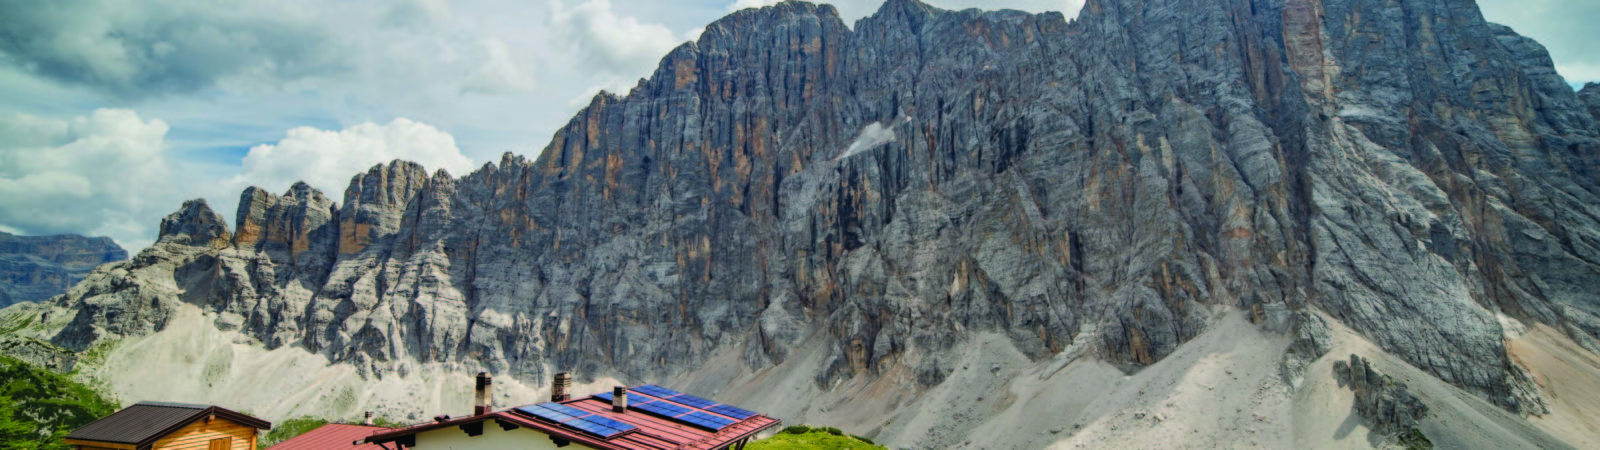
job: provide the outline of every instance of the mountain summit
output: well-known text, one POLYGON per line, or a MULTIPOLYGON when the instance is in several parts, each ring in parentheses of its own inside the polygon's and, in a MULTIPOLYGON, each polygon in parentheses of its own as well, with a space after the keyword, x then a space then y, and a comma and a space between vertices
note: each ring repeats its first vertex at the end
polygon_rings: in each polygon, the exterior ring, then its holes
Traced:
POLYGON ((1328 418, 1328 436, 1348 412, 1303 413, 1299 398, 1356 398, 1370 406, 1400 398, 1417 417, 1366 417, 1384 435, 1418 429, 1446 447, 1480 438, 1511 445, 1577 445, 1569 435, 1529 425, 1517 416, 1576 417, 1540 371, 1547 347, 1590 358, 1600 350, 1600 87, 1574 93, 1538 43, 1489 22, 1469 0, 1091 0, 1073 22, 1056 13, 946 11, 912 0, 894 0, 849 28, 831 6, 794 2, 732 13, 665 57, 653 75, 625 94, 598 94, 532 161, 514 153, 461 178, 398 161, 354 176, 340 204, 303 183, 280 196, 253 188, 244 193, 231 230, 200 201, 164 220, 161 241, 129 262, 101 269, 52 306, 61 327, 45 336, 68 349, 168 333, 177 317, 199 317, 264 349, 301 349, 374 380, 480 368, 534 387, 566 369, 586 380, 684 379, 800 420, 849 426, 897 446, 1041 448, 1069 438, 1132 445, 1115 420, 1155 427, 1183 426, 1183 412, 1239 404, 1193 420, 1230 421, 1193 438, 1215 441, 1247 437, 1292 446, 1324 425, 1244 410, 1328 418), (1363 353, 1350 393, 1329 367, 1363 353), (1440 437, 1472 419, 1516 424, 1440 437), (1236 386, 1250 391, 1206 393, 1195 386, 1236 386))

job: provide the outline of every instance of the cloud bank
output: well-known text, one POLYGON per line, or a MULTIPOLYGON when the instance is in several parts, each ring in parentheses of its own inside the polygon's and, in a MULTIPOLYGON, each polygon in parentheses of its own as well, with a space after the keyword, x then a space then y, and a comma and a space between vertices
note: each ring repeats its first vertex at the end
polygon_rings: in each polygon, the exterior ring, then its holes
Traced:
POLYGON ((531 80, 528 70, 508 53, 504 46, 453 28, 449 6, 437 0, 323 2, 310 0, 247 0, 220 2, 208 0, 52 0, 0 2, 0 63, 44 78, 82 87, 127 100, 196 92, 218 87, 234 90, 281 90, 326 89, 360 91, 349 80, 386 80, 459 84, 455 90, 499 92, 527 88, 531 80))
POLYGON ((297 181, 305 181, 339 200, 353 175, 397 158, 417 162, 432 170, 443 168, 458 176, 473 169, 472 162, 459 151, 452 135, 425 124, 399 118, 386 124, 365 123, 334 131, 305 127, 290 130, 281 141, 252 147, 235 176, 212 176, 212 171, 173 157, 166 141, 169 128, 162 120, 146 120, 131 110, 101 109, 87 115, 64 120, 17 115, 0 122, 0 230, 28 235, 72 233, 111 237, 130 251, 138 251, 154 241, 160 219, 192 197, 206 197, 215 211, 232 221, 241 190, 253 184, 280 193, 297 181))
MULTIPOLYGON (((930 5, 949 10, 959 10, 974 8, 989 10, 1002 9, 1015 9, 1035 13, 1047 11, 1060 11, 1068 18, 1076 17, 1085 0, 922 0, 930 5)), ((882 6, 884 0, 834 0, 820 2, 832 4, 838 9, 842 18, 848 23, 873 14, 882 6)), ((730 12, 742 9, 767 6, 779 3, 784 0, 735 0, 725 8, 730 12)))
POLYGON ((169 127, 160 120, 145 120, 129 110, 100 109, 87 116, 62 121, 19 114, 0 123, 0 226, 31 235, 78 233, 111 236, 132 250, 153 241, 160 216, 179 206, 184 192, 179 180, 184 172, 167 153, 164 139, 169 127))
POLYGON ((275 143, 252 147, 244 159, 241 173, 230 181, 236 186, 235 192, 249 185, 259 186, 274 192, 284 192, 296 181, 304 181, 335 199, 341 199, 353 175, 366 172, 371 166, 397 159, 416 162, 431 170, 443 168, 455 176, 464 175, 473 169, 472 161, 461 154, 452 135, 425 124, 401 118, 385 124, 365 123, 335 131, 304 127, 289 130, 285 138, 275 143))
POLYGON ((664 25, 642 22, 634 17, 617 14, 609 0, 587 0, 570 8, 558 1, 552 3, 551 27, 577 59, 590 67, 614 74, 626 75, 638 73, 648 73, 667 52, 684 41, 664 25))

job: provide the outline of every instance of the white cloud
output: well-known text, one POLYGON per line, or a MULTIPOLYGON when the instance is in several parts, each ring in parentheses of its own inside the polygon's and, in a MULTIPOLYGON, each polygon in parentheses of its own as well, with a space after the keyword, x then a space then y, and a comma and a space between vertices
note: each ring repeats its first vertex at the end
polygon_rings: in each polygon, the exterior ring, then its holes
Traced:
POLYGON ((259 92, 315 90, 364 95, 368 99, 416 91, 393 88, 409 84, 449 86, 448 92, 526 89, 529 70, 502 45, 484 44, 487 37, 461 25, 447 4, 439 0, 355 0, 335 2, 316 0, 149 0, 135 3, 118 0, 62 0, 41 2, 2 2, 0 11, 0 62, 46 78, 129 99, 196 92, 216 87, 232 92, 259 92))
MULTIPOLYGON (((976 8, 987 10, 1012 9, 1036 13, 1047 11, 1059 11, 1069 18, 1076 17, 1085 0, 922 0, 927 4, 944 9, 957 10, 976 8)), ((834 0, 820 2, 834 5, 846 23, 850 24, 859 19, 874 14, 882 5, 884 0, 834 0)), ((727 12, 731 12, 747 8, 755 8, 777 4, 785 0, 736 0, 726 7, 727 12)))
POLYGON ((400 159, 416 162, 431 170, 444 168, 454 176, 464 175, 473 169, 472 161, 462 155, 451 135, 426 124, 401 118, 384 125, 364 123, 337 132, 305 127, 289 130, 285 138, 274 144, 264 144, 252 148, 244 159, 241 173, 232 180, 236 193, 245 186, 254 185, 276 192, 283 192, 296 181, 304 181, 335 199, 340 199, 352 176, 364 172, 374 165, 400 159))
POLYGON ((513 60, 512 52, 504 41, 492 38, 486 38, 481 41, 481 45, 488 58, 465 78, 462 89, 466 92, 489 94, 512 93, 525 93, 534 90, 534 78, 513 60))
POLYGON ((748 8, 757 8, 775 4, 784 0, 738 0, 728 5, 727 10, 728 12, 736 11, 748 8))
POLYGON ((642 22, 631 16, 622 16, 614 12, 610 0, 587 0, 569 9, 560 1, 551 2, 552 14, 551 25, 554 30, 585 64, 609 73, 625 76, 635 76, 646 73, 670 50, 683 41, 664 25, 642 22))
POLYGON ((143 120, 132 110, 100 109, 87 116, 62 121, 19 114, 0 124, 0 226, 26 234, 78 233, 109 236, 134 252, 153 241, 159 219, 182 202, 178 181, 184 170, 167 153, 164 139, 169 127, 160 120, 143 120))
POLYGON ((568 100, 567 105, 572 108, 579 109, 587 106, 592 102, 594 97, 603 91, 618 95, 627 95, 635 85, 635 83, 631 83, 620 77, 613 76, 602 82, 588 88, 578 95, 568 100))
POLYGON ((89 115, 65 120, 19 115, 0 121, 0 230, 29 235, 69 233, 111 237, 133 253, 155 241, 160 219, 178 208, 185 199, 206 197, 215 212, 232 222, 241 190, 251 184, 281 193, 296 181, 306 181, 339 201, 352 176, 378 164, 400 159, 418 162, 430 170, 442 168, 459 177, 474 168, 471 160, 461 154, 452 135, 431 126, 402 118, 385 124, 364 123, 333 132, 309 127, 291 129, 279 142, 252 147, 236 176, 216 176, 213 170, 173 157, 166 141, 169 128, 162 120, 145 120, 132 110, 100 109, 89 115))
POLYGON ((693 28, 685 32, 683 36, 685 41, 698 41, 699 37, 705 32, 705 26, 693 28))
POLYGON ((1580 62, 1569 64, 1557 64, 1556 69, 1565 79, 1571 83, 1581 84, 1591 82, 1600 82, 1600 63, 1593 63, 1580 62))

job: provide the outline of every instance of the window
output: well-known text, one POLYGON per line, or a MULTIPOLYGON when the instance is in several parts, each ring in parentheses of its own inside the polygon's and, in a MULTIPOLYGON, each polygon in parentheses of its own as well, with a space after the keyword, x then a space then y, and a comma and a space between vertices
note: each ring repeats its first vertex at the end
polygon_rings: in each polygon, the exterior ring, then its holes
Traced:
POLYGON ((208 450, 229 450, 231 446, 231 437, 224 437, 210 440, 208 450))

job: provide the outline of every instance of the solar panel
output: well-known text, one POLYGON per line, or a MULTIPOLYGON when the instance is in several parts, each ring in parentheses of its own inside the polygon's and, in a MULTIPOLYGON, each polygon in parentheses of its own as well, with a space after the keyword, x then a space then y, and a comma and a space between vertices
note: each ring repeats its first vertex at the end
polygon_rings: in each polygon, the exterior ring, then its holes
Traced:
POLYGON ((606 417, 598 415, 583 418, 586 420, 602 426, 620 430, 629 430, 635 428, 635 426, 606 417))
POLYGON ((602 392, 604 393, 595 394, 591 397, 603 400, 607 402, 613 402, 613 393, 609 392, 602 392))
POLYGON ((610 438, 636 428, 634 426, 614 421, 609 421, 619 426, 613 427, 596 420, 605 418, 597 416, 590 416, 590 417, 574 419, 562 424, 573 428, 605 438, 610 438))
POLYGON ((666 417, 673 418, 691 412, 691 410, 682 406, 666 402, 649 402, 630 405, 630 407, 641 411, 666 417))
POLYGON ((712 415, 702 411, 696 411, 676 418, 674 419, 714 431, 718 431, 726 427, 731 425, 736 422, 729 419, 712 415))
POLYGON ((703 408, 708 411, 737 419, 742 420, 755 416, 756 413, 739 408, 724 404, 720 404, 707 408, 703 408))
POLYGON ((680 395, 681 393, 652 384, 650 385, 645 385, 634 388, 632 390, 643 393, 650 396, 658 398, 666 398, 680 395))
POLYGON ((516 408, 516 410, 525 414, 536 417, 542 418, 556 422, 562 422, 589 414, 578 410, 576 415, 570 412, 553 409, 548 407, 549 404, 539 404, 537 405, 530 405, 516 408))
POLYGON ((567 414, 573 417, 581 417, 589 415, 593 413, 558 403, 548 402, 539 405, 561 413, 567 414))
POLYGON ((686 394, 682 394, 665 399, 665 400, 696 408, 703 409, 718 404, 716 402, 695 396, 686 394))
POLYGON ((618 421, 565 405, 551 402, 519 407, 514 410, 520 413, 556 422, 568 427, 608 439, 615 436, 637 429, 635 426, 618 421))

